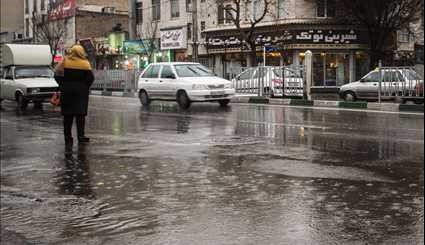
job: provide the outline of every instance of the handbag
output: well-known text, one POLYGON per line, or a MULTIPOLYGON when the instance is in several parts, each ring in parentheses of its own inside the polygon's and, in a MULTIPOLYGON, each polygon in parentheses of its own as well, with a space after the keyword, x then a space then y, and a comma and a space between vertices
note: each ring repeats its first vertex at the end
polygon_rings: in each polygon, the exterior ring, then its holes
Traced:
POLYGON ((51 98, 50 99, 50 104, 52 104, 54 106, 59 106, 60 104, 60 92, 54 92, 51 98))

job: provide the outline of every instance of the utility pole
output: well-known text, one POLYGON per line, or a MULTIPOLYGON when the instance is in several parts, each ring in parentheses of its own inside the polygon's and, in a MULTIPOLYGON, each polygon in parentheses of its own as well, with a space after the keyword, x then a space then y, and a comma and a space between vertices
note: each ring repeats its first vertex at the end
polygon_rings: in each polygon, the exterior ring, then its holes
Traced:
POLYGON ((197 0, 192 0, 192 43, 192 61, 197 62, 198 60, 198 27, 197 8, 197 0))
POLYGON ((129 36, 130 40, 135 40, 137 35, 136 34, 136 1, 138 0, 128 0, 128 9, 129 27, 129 36))

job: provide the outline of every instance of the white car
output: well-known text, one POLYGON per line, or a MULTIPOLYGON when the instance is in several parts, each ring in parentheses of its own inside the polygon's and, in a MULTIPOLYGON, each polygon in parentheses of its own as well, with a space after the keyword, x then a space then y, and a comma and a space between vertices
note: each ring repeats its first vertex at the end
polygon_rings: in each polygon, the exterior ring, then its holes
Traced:
POLYGON ((295 96, 303 96, 303 79, 301 75, 301 71, 295 68, 266 66, 267 67, 255 67, 249 68, 244 71, 238 75, 232 80, 233 86, 238 92, 243 93, 257 93, 258 91, 261 76, 260 73, 263 72, 263 79, 264 83, 263 88, 263 93, 272 97, 295 96), (285 83, 283 85, 282 79, 285 83), (283 75, 284 79, 282 77, 283 75))
POLYGON ((346 101, 354 101, 363 99, 366 100, 374 100, 378 99, 379 85, 381 78, 381 97, 384 99, 392 99, 398 96, 406 100, 411 100, 417 103, 423 103, 423 80, 413 69, 405 68, 384 68, 381 72, 381 77, 377 68, 367 74, 357 82, 349 83, 342 86, 339 91, 340 98, 344 99, 346 101))
POLYGON ((232 87, 230 81, 217 77, 206 67, 198 63, 169 62, 171 63, 154 63, 149 65, 141 74, 138 80, 138 92, 140 100, 143 106, 148 106, 152 100, 165 100, 176 101, 183 110, 189 108, 192 102, 217 102, 222 106, 227 106, 236 91, 232 87))
POLYGON ((37 105, 41 105, 41 103, 50 99, 55 91, 58 91, 58 85, 54 79, 52 69, 48 66, 11 66, 6 68, 1 79, 1 84, 0 101, 4 99, 16 101, 19 108, 24 109, 27 107, 28 103, 33 102, 37 105))

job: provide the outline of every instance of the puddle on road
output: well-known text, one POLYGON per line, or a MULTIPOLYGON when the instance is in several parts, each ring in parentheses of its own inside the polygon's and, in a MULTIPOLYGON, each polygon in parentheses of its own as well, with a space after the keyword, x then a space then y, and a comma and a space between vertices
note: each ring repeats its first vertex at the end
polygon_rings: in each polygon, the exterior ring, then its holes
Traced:
POLYGON ((357 181, 380 182, 394 183, 395 181, 390 178, 373 173, 373 172, 354 167, 340 166, 326 165, 290 160, 270 160, 266 161, 257 162, 254 164, 248 164, 248 167, 256 171, 267 173, 285 175, 295 177, 315 178, 338 179, 357 181))

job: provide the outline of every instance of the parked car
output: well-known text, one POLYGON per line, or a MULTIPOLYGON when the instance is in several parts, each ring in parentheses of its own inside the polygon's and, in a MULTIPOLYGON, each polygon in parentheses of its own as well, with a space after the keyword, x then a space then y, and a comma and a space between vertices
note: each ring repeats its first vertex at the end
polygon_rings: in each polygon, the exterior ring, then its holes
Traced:
POLYGON ((381 77, 378 69, 371 71, 358 81, 341 86, 339 93, 340 97, 346 101, 354 101, 363 99, 366 100, 374 100, 378 99, 379 83, 381 78, 381 97, 384 99, 393 99, 397 97, 401 98, 404 101, 411 100, 417 103, 423 103, 423 80, 413 69, 395 68, 381 69, 381 77))
POLYGON ((141 74, 138 81, 139 97, 141 102, 144 106, 148 106, 152 100, 166 100, 177 101, 180 107, 185 109, 189 108, 192 102, 217 102, 222 106, 227 106, 236 91, 231 86, 231 82, 216 76, 204 66, 198 63, 170 62, 172 63, 154 63, 149 65, 141 74))
POLYGON ((261 68, 257 67, 249 68, 242 72, 238 75, 232 80, 233 87, 239 92, 244 93, 257 93, 261 80, 261 76, 263 76, 264 85, 263 86, 263 93, 272 97, 295 96, 303 96, 303 79, 300 71, 286 67, 274 67, 266 66, 268 67, 261 68), (263 75, 259 74, 263 72, 263 75), (283 84, 283 80, 286 82, 283 84), (283 75, 284 79, 282 79, 283 75))
POLYGON ((45 45, 3 44, 1 48, 3 56, 2 63, 2 69, 3 73, 1 78, 0 101, 5 100, 3 99, 16 101, 19 108, 24 110, 28 105, 28 103, 33 102, 36 104, 41 105, 42 102, 47 101, 51 98, 54 92, 58 90, 58 85, 53 77, 53 72, 50 66, 51 64, 51 58, 50 47, 45 45))

